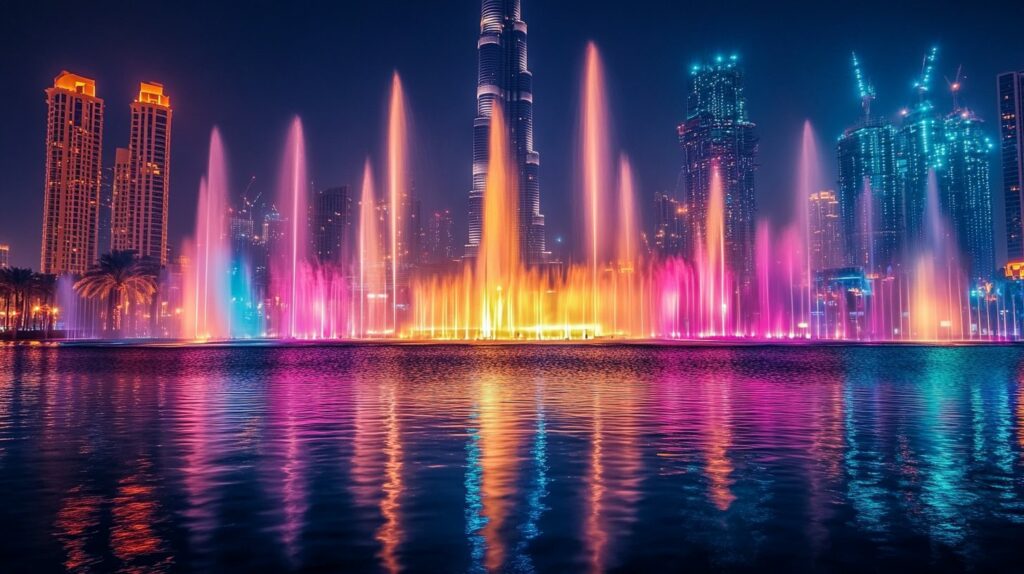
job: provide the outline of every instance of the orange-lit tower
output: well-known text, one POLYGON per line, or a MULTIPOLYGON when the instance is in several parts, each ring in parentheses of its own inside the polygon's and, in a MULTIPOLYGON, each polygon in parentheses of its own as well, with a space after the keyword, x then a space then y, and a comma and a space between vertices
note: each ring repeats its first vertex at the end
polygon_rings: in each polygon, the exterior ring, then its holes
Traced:
POLYGON ((45 91, 48 104, 43 224, 40 271, 48 274, 83 273, 96 261, 99 220, 104 102, 96 96, 96 81, 63 70, 54 80, 54 85, 45 91))
POLYGON ((125 158, 120 148, 116 157, 111 245, 113 250, 134 250, 139 256, 152 258, 164 265, 167 261, 167 221, 169 194, 169 173, 172 112, 169 97, 165 95, 161 84, 142 82, 137 99, 131 104, 131 132, 125 158))

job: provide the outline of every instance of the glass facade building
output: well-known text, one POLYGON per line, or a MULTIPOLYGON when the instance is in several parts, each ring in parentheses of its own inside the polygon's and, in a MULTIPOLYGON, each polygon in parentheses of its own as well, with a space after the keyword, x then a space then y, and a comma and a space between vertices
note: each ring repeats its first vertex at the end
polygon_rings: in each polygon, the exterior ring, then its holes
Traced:
POLYGON ((1024 217, 1022 217, 1022 205, 1021 194, 1024 183, 1024 72, 1008 72, 998 75, 997 80, 1000 137, 999 146, 1002 175, 1002 187, 1005 204, 1007 247, 1007 257, 1010 262, 1024 261, 1024 217))
POLYGON ((683 153, 683 166, 680 177, 683 199, 693 223, 692 244, 703 243, 713 168, 719 170, 723 187, 725 236, 725 248, 728 265, 738 273, 743 284, 749 284, 753 277, 756 204, 754 180, 758 142, 754 134, 755 124, 748 119, 742 72, 736 55, 728 58, 718 57, 711 63, 695 66, 691 71, 691 89, 687 103, 687 120, 676 128, 683 153))
POLYGON ((483 215, 483 199, 486 183, 489 157, 488 140, 492 113, 496 105, 500 105, 509 125, 510 146, 516 165, 519 191, 518 224, 520 251, 528 263, 542 263, 546 258, 545 221, 540 209, 539 154, 533 147, 533 77, 527 66, 527 24, 522 20, 520 0, 483 0, 478 53, 477 109, 474 124, 472 182, 468 210, 468 240, 465 251, 466 257, 475 257, 482 237, 483 215))
POLYGON ((888 121, 865 116, 860 123, 846 130, 837 143, 838 176, 837 197, 841 223, 844 233, 845 261, 850 265, 869 270, 885 269, 896 261, 898 247, 903 233, 903 203, 897 184, 895 164, 895 129, 888 121))
POLYGON ((993 214, 989 158, 994 145, 990 138, 983 132, 984 124, 973 112, 965 109, 957 109, 944 120, 945 147, 943 168, 941 172, 940 191, 942 210, 948 219, 956 236, 958 249, 965 262, 965 268, 973 278, 991 278, 995 270, 993 214))

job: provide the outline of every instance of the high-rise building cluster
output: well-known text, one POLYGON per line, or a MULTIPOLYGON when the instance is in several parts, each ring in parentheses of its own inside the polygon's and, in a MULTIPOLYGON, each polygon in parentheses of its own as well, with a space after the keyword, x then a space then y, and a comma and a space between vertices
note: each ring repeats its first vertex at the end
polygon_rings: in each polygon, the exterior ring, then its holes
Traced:
POLYGON ((128 147, 117 149, 114 159, 109 239, 99 237, 105 230, 103 208, 103 134, 105 107, 104 100, 98 96, 96 81, 63 70, 46 91, 48 105, 42 246, 40 271, 47 274, 83 274, 97 261, 101 244, 115 250, 130 250, 164 264, 168 258, 167 225, 169 190, 171 116, 170 100, 158 83, 141 83, 138 96, 130 106, 131 124, 128 147))
POLYGON ((959 94, 962 84, 959 78, 949 85, 953 95, 953 108, 947 113, 941 112, 932 97, 934 69, 938 52, 934 47, 925 57, 921 74, 914 83, 916 102, 900 111, 898 123, 872 113, 871 105, 876 95, 857 58, 853 57, 854 75, 862 104, 862 116, 856 124, 845 131, 837 143, 839 212, 843 230, 846 263, 873 273, 888 273, 910 264, 916 255, 951 237, 964 267, 974 279, 991 277, 995 270, 990 161, 993 144, 986 134, 983 122, 975 112, 959 104, 959 94))
MULTIPOLYGON (((951 245, 962 266, 975 279, 991 278, 996 271, 990 165, 994 146, 978 113, 961 103, 962 75, 949 83, 954 105, 943 113, 936 104, 933 93, 937 48, 927 52, 921 73, 914 83, 915 102, 899 112, 895 121, 871 110, 876 94, 857 57, 853 57, 854 76, 862 106, 862 116, 838 138, 835 149, 838 166, 837 188, 813 192, 807 200, 809 256, 815 271, 858 268, 869 274, 894 273, 940 243, 951 245)), ((713 173, 718 173, 723 195, 724 248, 729 267, 747 284, 753 274, 756 209, 754 189, 758 139, 747 111, 742 69, 736 56, 717 58, 692 68, 686 120, 677 128, 684 160, 675 197, 661 193, 655 195, 652 250, 664 255, 691 255, 705 240, 713 173)), ((1010 260, 1024 260, 1024 218, 1020 192, 1024 171, 1021 112, 1024 100, 1024 80, 1019 72, 999 76, 1001 144, 1010 260)))

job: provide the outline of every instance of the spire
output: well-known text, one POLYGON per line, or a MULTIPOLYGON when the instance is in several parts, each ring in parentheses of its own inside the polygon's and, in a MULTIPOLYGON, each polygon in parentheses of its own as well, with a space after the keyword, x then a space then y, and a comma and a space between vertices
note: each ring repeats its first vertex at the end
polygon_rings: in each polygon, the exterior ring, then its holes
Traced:
POLYGON ((870 117, 870 106, 876 95, 874 86, 867 80, 863 72, 859 61, 855 52, 852 52, 852 61, 855 79, 857 84, 858 94, 861 100, 862 108, 864 112, 864 118, 867 119, 870 117))
POLYGON ((923 59, 921 73, 918 79, 914 82, 913 86, 917 90, 919 97, 919 103, 924 103, 927 97, 927 94, 930 89, 934 67, 937 56, 938 46, 933 46, 923 59))

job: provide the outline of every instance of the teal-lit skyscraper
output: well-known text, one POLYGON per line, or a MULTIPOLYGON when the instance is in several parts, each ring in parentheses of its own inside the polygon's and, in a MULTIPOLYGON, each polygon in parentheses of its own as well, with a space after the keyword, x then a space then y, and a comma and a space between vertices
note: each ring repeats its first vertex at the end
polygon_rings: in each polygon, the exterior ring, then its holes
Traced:
POLYGON ((896 129, 887 119, 872 116, 870 107, 875 95, 874 89, 864 75, 855 55, 853 61, 858 91, 862 104, 863 114, 859 122, 845 131, 837 142, 838 176, 837 196, 842 224, 845 234, 844 248, 847 263, 872 271, 883 270, 897 262, 900 239, 904 233, 903 201, 898 184, 896 170, 896 129))
MULTIPOLYGON (((995 144, 983 131, 984 124, 972 111, 958 106, 944 121, 945 148, 940 190, 942 208, 956 236, 959 251, 972 278, 990 278, 995 271, 992 198, 989 160, 995 144)), ((959 90, 959 82, 953 85, 955 91, 959 90)))
POLYGON ((710 63, 694 66, 691 71, 692 85, 687 104, 687 120, 677 128, 684 158, 680 179, 684 204, 694 225, 693 243, 703 243, 713 168, 718 167, 723 188, 726 255, 729 266, 739 274, 743 283, 748 283, 753 278, 756 205, 754 179, 756 165, 757 141, 754 132, 755 124, 748 119, 742 70, 735 55, 728 58, 717 57, 710 63))
POLYGON ((913 84, 919 99, 917 103, 901 112, 903 120, 896 134, 896 168, 899 188, 903 198, 905 234, 901 243, 905 253, 911 253, 923 246, 926 236, 927 191, 929 172, 934 170, 938 175, 944 170, 945 138, 945 122, 932 101, 930 92, 937 49, 933 47, 926 56, 921 75, 913 84))
POLYGON ((1010 262, 1018 262, 1024 260, 1024 217, 1022 213, 1021 193, 1024 182, 1024 72, 1009 72, 1000 74, 997 78, 1000 133, 1000 149, 1002 176, 1002 186, 1005 204, 1005 209, 1007 244, 1007 257, 1010 262))

